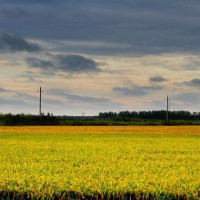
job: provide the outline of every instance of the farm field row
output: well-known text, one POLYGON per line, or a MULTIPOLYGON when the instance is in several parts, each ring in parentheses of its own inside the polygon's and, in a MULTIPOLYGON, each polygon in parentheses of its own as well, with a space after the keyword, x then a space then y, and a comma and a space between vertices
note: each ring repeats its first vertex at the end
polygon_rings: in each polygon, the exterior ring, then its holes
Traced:
POLYGON ((0 199, 20 199, 24 198, 35 199, 39 198, 48 199, 56 199, 73 198, 81 199, 85 198, 96 199, 123 199, 198 199, 200 196, 200 131, 200 127, 183 127, 178 127, 0 127, 0 199))
POLYGON ((0 134, 1 132, 16 133, 18 132, 23 133, 72 133, 118 133, 141 134, 139 133, 146 134, 190 134, 188 135, 195 134, 200 134, 200 126, 0 126, 0 134))

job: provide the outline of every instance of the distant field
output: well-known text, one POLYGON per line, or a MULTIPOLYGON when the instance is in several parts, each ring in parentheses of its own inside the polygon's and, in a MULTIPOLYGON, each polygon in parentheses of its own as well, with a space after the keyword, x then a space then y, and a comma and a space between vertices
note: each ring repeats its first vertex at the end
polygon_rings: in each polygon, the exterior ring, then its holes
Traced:
POLYGON ((147 199, 200 199, 200 127, 196 126, 158 127, 151 127, 147 126, 143 127, 118 127, 87 127, 83 126, 79 127, 57 127, 0 127, 0 199, 72 199, 147 199))

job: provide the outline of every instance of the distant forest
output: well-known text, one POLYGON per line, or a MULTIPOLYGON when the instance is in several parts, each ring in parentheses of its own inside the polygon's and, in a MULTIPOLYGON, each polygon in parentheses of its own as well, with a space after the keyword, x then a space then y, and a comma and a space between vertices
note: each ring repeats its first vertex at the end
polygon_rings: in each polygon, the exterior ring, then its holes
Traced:
MULTIPOLYGON (((114 112, 109 112, 99 113, 99 117, 102 118, 117 118, 123 120, 128 119, 126 120, 136 118, 136 119, 155 120, 165 120, 166 118, 166 112, 165 110, 161 110, 159 111, 138 111, 140 112, 132 111, 133 112, 127 111, 122 111, 118 113, 114 112)), ((169 111, 168 113, 169 119, 174 120, 200 120, 200 112, 194 112, 192 113, 188 111, 169 111)))
POLYGON ((97 116, 53 116, 53 114, 48 113, 47 115, 37 116, 39 115, 23 114, 0 114, 0 125, 8 126, 31 125, 70 125, 74 126, 89 125, 144 125, 200 125, 200 112, 178 111, 168 111, 168 121, 166 121, 166 110, 160 110, 158 111, 138 111, 140 112, 132 111, 122 111, 117 113, 115 112, 102 112, 97 116))

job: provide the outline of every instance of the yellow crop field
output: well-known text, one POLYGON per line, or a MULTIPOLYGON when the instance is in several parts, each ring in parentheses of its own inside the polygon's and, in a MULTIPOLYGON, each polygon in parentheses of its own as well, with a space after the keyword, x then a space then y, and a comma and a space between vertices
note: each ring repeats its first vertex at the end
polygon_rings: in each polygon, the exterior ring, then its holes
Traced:
POLYGON ((62 126, 54 127, 28 127, 0 127, 0 199, 200 199, 200 127, 196 126, 161 126, 135 126, 97 127, 93 126, 67 127, 62 126))

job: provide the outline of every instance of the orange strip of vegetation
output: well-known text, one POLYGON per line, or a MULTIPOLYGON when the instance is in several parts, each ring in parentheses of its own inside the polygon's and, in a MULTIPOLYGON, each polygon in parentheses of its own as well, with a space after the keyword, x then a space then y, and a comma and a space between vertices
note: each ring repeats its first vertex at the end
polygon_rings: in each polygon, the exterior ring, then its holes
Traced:
POLYGON ((1 126, 0 129, 0 133, 3 132, 10 132, 35 133, 119 133, 140 134, 192 134, 200 134, 200 126, 1 126))

